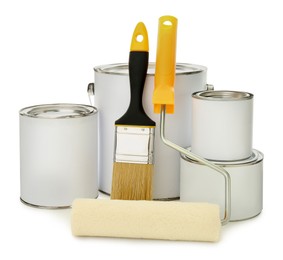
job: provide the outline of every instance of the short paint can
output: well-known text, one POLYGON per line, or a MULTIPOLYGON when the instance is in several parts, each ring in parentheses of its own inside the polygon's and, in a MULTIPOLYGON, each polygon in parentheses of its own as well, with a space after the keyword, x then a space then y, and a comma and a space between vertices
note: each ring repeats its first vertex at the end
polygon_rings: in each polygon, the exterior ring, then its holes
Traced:
POLYGON ((209 160, 226 161, 231 161, 247 159, 252 155, 252 142, 253 120, 253 94, 245 92, 217 90, 219 91, 205 91, 194 93, 192 96, 192 141, 191 146, 192 152, 201 156, 209 160))
MULTIPOLYGON (((253 148, 252 154, 249 158, 244 160, 231 162, 213 162, 217 165, 222 167, 230 174, 231 180, 231 221, 235 221, 247 219, 257 216, 262 211, 263 195, 263 154, 253 148)), ((180 186, 180 197, 181 201, 196 202, 205 202, 214 203, 220 205, 222 218, 224 217, 225 191, 224 179, 222 175, 204 165, 190 159, 183 155, 182 154, 181 159, 180 186)))
POLYGON ((91 106, 74 104, 49 104, 28 107, 20 110, 20 163, 21 185, 21 201, 32 206, 47 208, 54 208, 69 207, 75 198, 96 198, 98 195, 97 164, 98 166, 97 135, 97 109, 91 106))
MULTIPOLYGON (((104 192, 110 194, 111 190, 113 166, 114 139, 115 121, 123 115, 128 107, 130 99, 130 90, 128 69, 128 65, 123 63, 98 66, 94 68, 95 74, 95 87, 94 104, 99 110, 99 189, 104 192)), ((207 90, 206 77, 207 70, 204 66, 182 63, 176 63, 175 96, 176 102, 174 115, 168 115, 167 119, 168 123, 167 131, 168 135, 177 143, 186 147, 191 145, 191 97, 194 92, 203 90, 207 90), (175 126, 183 126, 178 128, 175 126)), ((179 176, 180 167, 179 154, 165 146, 162 142, 158 134, 156 134, 154 151, 155 157, 155 161, 153 187, 153 198, 162 200, 171 199, 177 199, 180 195, 179 185, 180 181, 179 176)), ((145 111, 151 119, 156 122, 156 128, 155 132, 159 133, 159 128, 160 115, 153 112, 152 96, 154 85, 155 64, 150 62, 149 66, 143 94, 143 104, 145 111)))

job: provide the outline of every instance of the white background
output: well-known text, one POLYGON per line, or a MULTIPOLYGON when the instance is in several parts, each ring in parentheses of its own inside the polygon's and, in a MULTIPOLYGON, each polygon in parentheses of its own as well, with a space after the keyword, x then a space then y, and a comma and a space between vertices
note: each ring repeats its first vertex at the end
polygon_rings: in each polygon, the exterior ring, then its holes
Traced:
POLYGON ((174 1, 160 0, 126 1, 122 0, 62 1, 0 0, 0 86, 1 124, 0 147, 1 151, 0 178, 0 240, 0 259, 16 259, 20 257, 27 259, 105 259, 112 257, 116 259, 149 259, 166 257, 176 259, 253 259, 258 257, 282 259, 283 208, 282 135, 282 103, 283 18, 281 1, 250 1, 200 0, 174 1), (127 62, 131 35, 137 22, 142 21, 147 25, 150 43, 150 62, 155 60, 158 18, 166 13, 178 17, 178 40, 177 61, 208 66, 208 83, 212 83, 218 89, 242 90, 251 92, 255 95, 254 112, 254 148, 264 151, 264 209, 261 215, 251 220, 237 223, 231 223, 223 227, 221 241, 217 243, 182 242, 101 238, 76 238, 71 235, 69 220, 70 210, 53 211, 36 209, 25 206, 19 201, 20 191, 18 110, 23 107, 36 104, 62 102, 88 103, 86 87, 89 82, 93 82, 93 67, 97 65, 121 62, 127 62))

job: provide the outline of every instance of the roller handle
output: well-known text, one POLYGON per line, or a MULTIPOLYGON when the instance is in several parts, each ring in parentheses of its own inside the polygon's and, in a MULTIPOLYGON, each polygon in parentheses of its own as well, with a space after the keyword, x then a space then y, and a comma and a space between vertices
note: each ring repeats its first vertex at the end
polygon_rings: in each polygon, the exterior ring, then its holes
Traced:
POLYGON ((129 69, 130 91, 130 103, 128 108, 125 114, 119 119, 114 123, 117 125, 122 125, 155 126, 155 122, 150 119, 145 112, 142 103, 143 91, 147 73, 149 52, 148 54, 148 37, 146 27, 141 21, 136 27, 132 37, 131 50, 129 56, 129 69))
POLYGON ((176 49, 177 27, 178 22, 176 18, 172 16, 163 16, 159 18, 158 38, 157 45, 156 63, 155 76, 155 86, 153 95, 154 113, 161 113, 161 105, 166 105, 166 113, 174 113, 174 87, 175 81, 176 59, 176 49))

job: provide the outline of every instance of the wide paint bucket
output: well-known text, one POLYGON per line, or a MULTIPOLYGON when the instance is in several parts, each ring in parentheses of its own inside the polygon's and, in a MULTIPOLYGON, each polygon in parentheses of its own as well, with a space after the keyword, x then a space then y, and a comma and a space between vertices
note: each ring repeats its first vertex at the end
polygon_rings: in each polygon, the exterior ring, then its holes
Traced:
MULTIPOLYGON (((246 159, 237 161, 210 161, 224 169, 229 173, 231 180, 231 221, 245 220, 256 216, 261 213, 263 204, 263 154, 257 150, 253 149, 250 157, 246 159)), ((224 217, 225 199, 225 181, 222 175, 208 167, 191 159, 184 155, 181 155, 180 188, 180 200, 188 202, 206 202, 220 205, 222 219, 224 217)))
MULTIPOLYGON (((95 88, 94 104, 99 110, 99 190, 110 195, 112 182, 114 143, 114 127, 115 121, 123 115, 128 107, 130 99, 130 90, 128 68, 128 64, 114 64, 110 65, 99 66, 94 68, 95 74, 95 88)), ((153 195, 154 199, 172 199, 179 198, 180 194, 180 165, 179 154, 164 145, 160 139, 159 134, 159 128, 160 115, 153 112, 152 98, 154 86, 154 80, 155 64, 150 62, 149 66, 143 94, 143 105, 146 112, 156 123, 156 129, 154 153, 155 155, 155 164, 153 184, 153 195)), ((198 91, 207 90, 206 77, 207 69, 203 66, 181 63, 177 63, 176 68, 175 95, 175 114, 167 116, 167 134, 174 142, 186 147, 191 146, 191 127, 192 93, 198 91)))
POLYGON ((21 185, 21 200, 27 204, 38 207, 49 208, 54 208, 69 207, 75 198, 96 198, 98 195, 98 176, 97 172, 98 166, 97 162, 98 158, 97 143, 97 109, 91 106, 74 104, 49 104, 45 105, 40 105, 23 108, 20 112, 20 163, 21 185))

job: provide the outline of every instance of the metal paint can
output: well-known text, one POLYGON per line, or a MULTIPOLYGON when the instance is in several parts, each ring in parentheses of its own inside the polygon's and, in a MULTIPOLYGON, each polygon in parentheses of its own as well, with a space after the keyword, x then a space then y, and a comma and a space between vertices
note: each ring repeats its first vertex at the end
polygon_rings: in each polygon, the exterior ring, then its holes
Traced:
MULTIPOLYGON (((99 66, 94 68, 95 74, 95 90, 94 103, 99 110, 99 189, 109 195, 111 191, 113 164, 114 138, 114 127, 115 121, 123 115, 128 108, 130 97, 130 91, 128 69, 128 64, 110 64, 112 65, 99 66)), ((191 96, 195 91, 207 90, 206 77, 207 69, 203 66, 179 63, 176 64, 175 97, 176 101, 175 114, 167 116, 168 126, 167 133, 177 144, 188 147, 191 143, 191 96), (183 126, 178 128, 175 126, 183 126)), ((164 145, 160 139, 159 135, 155 135, 155 146, 154 150, 155 156, 155 164, 153 186, 153 195, 154 199, 172 199, 179 198, 179 176, 180 168, 179 155, 169 148, 164 145)), ((147 114, 156 122, 156 133, 159 133, 159 119, 160 115, 153 113, 152 95, 154 86, 154 80, 155 64, 150 62, 149 66, 143 94, 143 105, 147 114)))
MULTIPOLYGON (((253 148, 252 154, 249 158, 244 160, 231 162, 213 162, 217 165, 222 167, 230 174, 231 180, 231 220, 234 221, 248 219, 257 216, 262 211, 263 195, 263 154, 253 148)), ((224 216, 225 189, 223 176, 211 169, 182 155, 181 158, 180 185, 180 197, 181 201, 198 202, 205 202, 214 203, 220 205, 222 219, 224 216)))
POLYGON ((97 165, 98 167, 97 134, 97 109, 91 106, 74 104, 49 104, 28 107, 20 110, 20 163, 21 185, 21 200, 29 205, 46 208, 54 208, 69 207, 75 198, 96 198, 98 194, 97 165))
POLYGON ((241 160, 248 158, 252 155, 252 142, 253 120, 253 95, 247 92, 229 91, 206 91, 194 93, 192 97, 192 142, 191 146, 192 152, 210 160, 228 161, 241 160))

